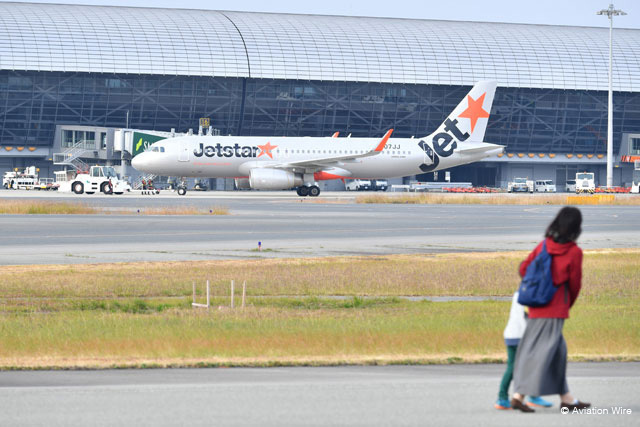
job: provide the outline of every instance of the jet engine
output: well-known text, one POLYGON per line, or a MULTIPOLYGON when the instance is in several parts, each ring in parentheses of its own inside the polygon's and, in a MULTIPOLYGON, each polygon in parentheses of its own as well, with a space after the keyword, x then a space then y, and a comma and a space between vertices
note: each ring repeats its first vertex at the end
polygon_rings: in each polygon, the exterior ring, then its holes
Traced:
POLYGON ((241 190, 247 190, 251 188, 251 186, 248 178, 237 178, 236 177, 235 182, 236 189, 241 190))
POLYGON ((289 189, 303 185, 303 180, 301 174, 296 174, 292 172, 283 170, 266 168, 255 168, 250 170, 249 184, 252 189, 265 190, 284 190, 289 189))

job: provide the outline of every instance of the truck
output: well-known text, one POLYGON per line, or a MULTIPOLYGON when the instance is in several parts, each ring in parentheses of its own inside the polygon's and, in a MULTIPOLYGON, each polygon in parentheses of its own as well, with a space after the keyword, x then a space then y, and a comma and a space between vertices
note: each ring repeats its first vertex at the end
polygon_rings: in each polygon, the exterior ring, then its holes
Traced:
POLYGON ((508 183, 507 191, 510 193, 515 192, 525 192, 534 193, 534 180, 529 180, 526 178, 515 177, 513 181, 508 183))
POLYGON ((346 183, 344 188, 348 191, 357 191, 370 190, 371 188, 371 182, 372 181, 368 180, 354 179, 356 180, 351 180, 346 183))
POLYGON ((388 181, 384 179, 376 179, 372 181, 372 190, 377 191, 387 191, 388 187, 388 181))
POLYGON ((552 180, 536 180, 535 183, 535 191, 538 192, 556 192, 556 187, 552 180))
POLYGON ((55 172, 56 180, 56 184, 58 184, 58 191, 65 192, 73 192, 76 194, 92 194, 99 192, 106 194, 122 194, 126 191, 130 191, 131 187, 129 183, 119 178, 113 167, 109 166, 91 166, 88 171, 59 171, 55 172))
POLYGON ((567 180, 565 186, 565 191, 568 192, 575 192, 576 190, 576 183, 575 179, 571 180, 567 180))
POLYGON ((576 174, 576 180, 575 190, 576 194, 585 193, 589 193, 593 194, 595 191, 595 184, 594 173, 586 172, 580 172, 576 174))
POLYGON ((3 187, 6 189, 14 189, 18 190, 20 189, 27 190, 40 189, 40 185, 38 175, 39 170, 34 165, 26 168, 20 173, 17 168, 13 171, 5 172, 3 179, 3 187))

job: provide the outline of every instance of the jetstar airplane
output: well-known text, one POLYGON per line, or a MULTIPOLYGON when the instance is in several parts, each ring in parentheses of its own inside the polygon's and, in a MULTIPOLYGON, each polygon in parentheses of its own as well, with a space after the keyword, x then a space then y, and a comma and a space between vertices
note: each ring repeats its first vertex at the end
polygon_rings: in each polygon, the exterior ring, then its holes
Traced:
MULTIPOLYGON (((473 162, 503 152, 504 146, 483 142, 496 87, 495 81, 482 81, 477 83, 434 133, 423 138, 389 138, 393 130, 388 130, 382 139, 366 138, 338 138, 336 133, 330 137, 268 137, 200 136, 182 136, 158 141, 133 159, 132 166, 141 172, 167 176, 211 178, 234 176, 238 189, 280 190, 295 189, 300 196, 317 196, 321 193, 316 181, 351 178, 389 178, 413 175, 445 169, 473 162)), ((186 187, 182 184, 177 190, 180 195, 186 194, 186 187)))

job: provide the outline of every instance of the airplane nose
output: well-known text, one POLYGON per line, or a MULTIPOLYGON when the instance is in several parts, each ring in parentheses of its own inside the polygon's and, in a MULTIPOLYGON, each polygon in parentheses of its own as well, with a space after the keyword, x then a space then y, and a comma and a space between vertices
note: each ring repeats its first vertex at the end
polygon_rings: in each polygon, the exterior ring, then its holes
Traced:
POLYGON ((146 153, 141 153, 132 159, 131 164, 134 169, 145 172, 145 168, 149 166, 148 156, 146 156, 146 153))

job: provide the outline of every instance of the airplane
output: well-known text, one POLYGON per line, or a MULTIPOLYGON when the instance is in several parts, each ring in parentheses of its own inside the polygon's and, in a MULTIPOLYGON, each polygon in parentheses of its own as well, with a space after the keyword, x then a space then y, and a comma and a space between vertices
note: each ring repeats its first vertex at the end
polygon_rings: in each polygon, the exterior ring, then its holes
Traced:
MULTIPOLYGON (((390 138, 393 129, 388 130, 382 138, 338 138, 338 132, 329 137, 247 137, 208 135, 188 135, 165 139, 154 143, 144 152, 133 158, 132 166, 140 172, 165 176, 212 178, 234 177, 237 189, 276 190, 295 189, 299 196, 317 196, 321 193, 317 181, 337 179, 368 179, 401 177, 436 171, 474 162, 504 152, 504 146, 483 141, 497 84, 495 81, 478 81, 435 132, 423 138, 390 138)), ((179 195, 186 195, 186 186, 182 183, 177 189, 179 195)))

